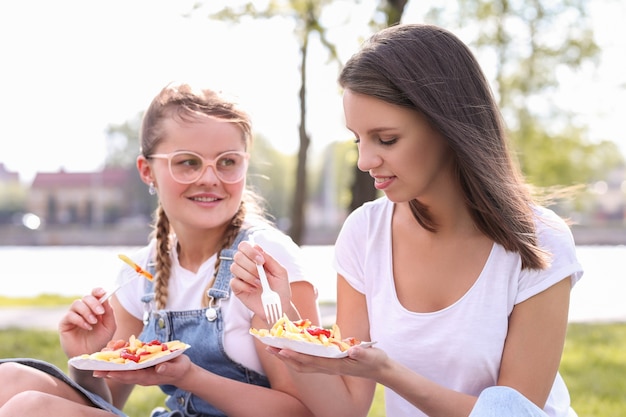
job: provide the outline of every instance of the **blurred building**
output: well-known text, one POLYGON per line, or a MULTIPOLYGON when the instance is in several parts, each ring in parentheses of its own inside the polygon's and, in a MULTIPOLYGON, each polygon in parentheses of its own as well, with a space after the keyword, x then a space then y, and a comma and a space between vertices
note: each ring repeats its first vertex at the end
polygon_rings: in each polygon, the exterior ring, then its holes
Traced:
POLYGON ((100 225, 112 223, 123 217, 132 215, 133 210, 132 203, 134 199, 132 195, 132 188, 128 186, 136 172, 121 168, 107 168, 98 172, 69 173, 62 170, 54 173, 37 173, 31 185, 27 199, 27 210, 41 218, 46 225, 65 224, 100 225))
POLYGON ((7 170, 4 164, 0 162, 0 183, 3 184, 18 184, 20 179, 18 173, 7 170))

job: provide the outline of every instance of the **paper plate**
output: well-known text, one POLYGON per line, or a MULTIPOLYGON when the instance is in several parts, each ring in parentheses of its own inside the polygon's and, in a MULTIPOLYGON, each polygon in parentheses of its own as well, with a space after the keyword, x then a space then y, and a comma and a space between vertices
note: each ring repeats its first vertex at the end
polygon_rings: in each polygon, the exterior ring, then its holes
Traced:
MULTIPOLYGON (((255 337, 266 345, 283 349, 289 349, 301 353, 308 354, 314 356, 329 358, 339 358, 348 357, 348 351, 342 351, 337 345, 331 345, 327 346, 310 342, 300 341, 281 337, 271 336, 259 336, 251 332, 250 333, 255 337)), ((377 342, 361 342, 360 344, 354 346, 369 347, 377 342)))
POLYGON ((79 356, 71 358, 68 362, 69 365, 81 370, 115 371, 134 370, 147 368, 175 358, 179 356, 191 346, 186 344, 185 347, 172 351, 165 355, 139 363, 132 361, 123 364, 81 357, 79 356))

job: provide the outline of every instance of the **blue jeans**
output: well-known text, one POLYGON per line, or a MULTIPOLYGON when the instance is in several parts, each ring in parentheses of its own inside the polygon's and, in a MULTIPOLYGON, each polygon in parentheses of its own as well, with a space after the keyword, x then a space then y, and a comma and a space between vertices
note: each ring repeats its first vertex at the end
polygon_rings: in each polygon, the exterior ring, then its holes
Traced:
POLYGON ((502 386, 494 386, 485 389, 479 396, 477 401, 469 417, 545 417, 548 415, 533 403, 513 388, 502 386))

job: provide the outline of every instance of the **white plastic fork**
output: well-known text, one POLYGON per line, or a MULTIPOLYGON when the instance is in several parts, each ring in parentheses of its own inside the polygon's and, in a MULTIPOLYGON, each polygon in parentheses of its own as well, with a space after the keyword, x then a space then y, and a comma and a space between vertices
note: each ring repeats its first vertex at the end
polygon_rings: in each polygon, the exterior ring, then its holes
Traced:
MULTIPOLYGON (((262 286, 262 290, 261 299, 266 317, 266 321, 271 325, 277 321, 282 317, 282 308, 279 294, 271 289, 263 266, 255 262, 257 270, 262 286)), ((255 244, 251 235, 248 242, 254 246, 255 244)))

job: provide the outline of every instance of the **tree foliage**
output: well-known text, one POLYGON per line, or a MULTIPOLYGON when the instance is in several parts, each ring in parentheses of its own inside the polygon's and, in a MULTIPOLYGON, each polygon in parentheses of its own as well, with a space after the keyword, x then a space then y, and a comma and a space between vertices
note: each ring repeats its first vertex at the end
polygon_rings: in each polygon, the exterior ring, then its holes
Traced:
POLYGON ((492 81, 499 104, 509 128, 509 134, 522 170, 530 182, 539 186, 569 185, 577 183, 587 183, 600 177, 622 162, 614 144, 609 142, 589 143, 585 127, 575 126, 571 121, 571 115, 556 106, 550 99, 559 87, 558 71, 575 71, 586 63, 595 64, 601 52, 594 39, 593 31, 584 0, 533 1, 529 2, 504 0, 459 0, 456 13, 434 7, 428 15, 433 21, 446 26, 456 26, 469 36, 473 34, 472 48, 476 51, 492 81))
POLYGON ((129 170, 131 174, 128 178, 132 179, 124 186, 128 189, 126 194, 133 196, 134 206, 133 210, 134 214, 149 218, 156 206, 156 199, 148 193, 146 184, 143 183, 136 169, 136 159, 140 152, 140 131, 143 112, 140 112, 133 117, 120 124, 111 124, 106 128, 107 148, 106 166, 125 168, 129 170))
POLYGON ((293 174, 296 163, 294 156, 284 154, 273 147, 267 139, 260 135, 256 135, 253 142, 248 177, 248 185, 266 201, 268 214, 282 230, 287 230, 290 224, 290 210, 292 194, 290 190, 294 190, 295 180, 293 174))
POLYGON ((107 138, 107 150, 106 165, 120 167, 134 167, 136 159, 140 151, 139 137, 143 112, 140 112, 133 117, 120 124, 112 124, 108 126, 105 131, 107 138))

